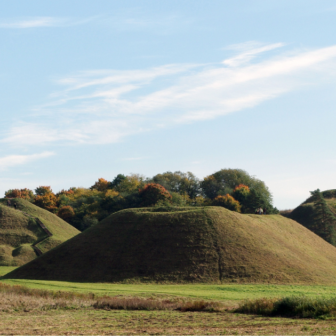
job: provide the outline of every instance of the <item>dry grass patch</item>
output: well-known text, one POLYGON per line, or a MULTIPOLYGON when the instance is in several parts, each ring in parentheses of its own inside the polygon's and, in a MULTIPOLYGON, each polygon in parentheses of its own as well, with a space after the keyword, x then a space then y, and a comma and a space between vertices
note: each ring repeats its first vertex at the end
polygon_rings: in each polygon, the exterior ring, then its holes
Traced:
POLYGON ((118 310, 178 310, 183 312, 190 311, 220 311, 224 309, 223 305, 219 302, 205 301, 188 301, 184 298, 177 298, 169 300, 163 300, 151 298, 127 297, 110 297, 106 296, 102 297, 98 297, 91 293, 82 293, 44 290, 28 288, 29 287, 15 285, 15 286, 0 283, 0 311, 7 312, 40 310, 63 309, 80 309, 85 308, 89 309, 118 310))

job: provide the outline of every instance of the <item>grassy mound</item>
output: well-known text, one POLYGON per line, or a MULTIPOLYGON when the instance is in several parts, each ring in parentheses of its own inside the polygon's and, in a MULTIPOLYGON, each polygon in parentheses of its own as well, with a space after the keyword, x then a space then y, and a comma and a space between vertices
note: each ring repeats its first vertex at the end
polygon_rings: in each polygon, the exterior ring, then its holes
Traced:
POLYGON ((17 204, 17 210, 6 205, 8 199, 0 199, 0 266, 20 266, 36 258, 37 254, 42 254, 46 252, 79 233, 79 231, 55 215, 30 203, 22 199, 13 199, 12 202, 17 204))
MULTIPOLYGON (((296 221, 314 232, 315 228, 313 219, 315 214, 315 210, 314 206, 313 197, 309 197, 309 198, 296 208, 290 212, 284 215, 287 217, 296 221)), ((336 190, 329 190, 322 192, 327 204, 332 212, 336 215, 336 190)))
POLYGON ((244 282, 296 283, 307 284, 336 284, 336 248, 327 243, 322 239, 296 222, 279 215, 244 215, 218 207, 176 209, 168 212, 163 209, 130 209, 121 211, 111 215, 98 224, 38 258, 6 275, 5 278, 12 278, 90 282, 142 281, 147 282, 208 282, 213 283, 239 281, 244 282))

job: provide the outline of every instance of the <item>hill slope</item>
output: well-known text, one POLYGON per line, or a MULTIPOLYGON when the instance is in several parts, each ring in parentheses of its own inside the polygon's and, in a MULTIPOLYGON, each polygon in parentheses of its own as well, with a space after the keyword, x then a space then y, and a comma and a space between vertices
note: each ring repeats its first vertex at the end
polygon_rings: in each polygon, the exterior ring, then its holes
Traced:
MULTIPOLYGON (((315 210, 314 206, 313 197, 309 197, 309 198, 296 208, 289 213, 285 215, 286 217, 294 220, 306 227, 314 232, 314 220, 315 210)), ((336 190, 328 190, 322 192, 323 195, 330 210, 336 215, 336 190)))
POLYGON ((24 264, 33 259, 37 256, 46 252, 79 233, 79 231, 55 215, 34 205, 27 201, 22 199, 12 199, 12 203, 17 203, 17 210, 6 205, 8 199, 0 199, 0 266, 19 266, 24 264))
POLYGON ((161 209, 130 209, 121 211, 111 215, 94 227, 87 230, 38 258, 6 275, 6 278, 13 278, 92 282, 140 281, 199 282, 225 282, 229 281, 322 284, 336 284, 336 248, 296 222, 279 215, 244 215, 218 207, 206 207, 204 208, 187 208, 166 212, 161 209))

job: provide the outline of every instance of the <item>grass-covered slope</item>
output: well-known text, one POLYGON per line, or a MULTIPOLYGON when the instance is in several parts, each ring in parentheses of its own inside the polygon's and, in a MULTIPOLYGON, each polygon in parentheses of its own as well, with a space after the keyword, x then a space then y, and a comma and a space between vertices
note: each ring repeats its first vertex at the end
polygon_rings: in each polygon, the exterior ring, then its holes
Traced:
MULTIPOLYGON (((292 219, 293 219, 307 228, 314 231, 314 220, 315 210, 314 206, 313 197, 309 197, 309 198, 296 208, 285 216, 292 219)), ((327 204, 332 212, 336 215, 336 190, 328 190, 322 192, 323 196, 325 199, 327 204)))
POLYGON ((176 282, 228 282, 232 281, 316 284, 336 284, 336 248, 296 222, 279 215, 242 215, 217 206, 204 208, 187 208, 166 212, 159 209, 128 209, 111 215, 94 227, 71 239, 40 257, 8 274, 5 278, 12 278, 90 282, 141 281, 176 282))
POLYGON ((71 238, 75 235, 79 233, 79 231, 55 215, 30 203, 22 199, 12 199, 11 202, 17 204, 17 210, 6 205, 8 199, 0 199, 0 266, 20 266, 36 258, 37 253, 44 253, 63 242, 71 238), (37 221, 37 218, 47 229, 52 234, 49 236, 37 221))

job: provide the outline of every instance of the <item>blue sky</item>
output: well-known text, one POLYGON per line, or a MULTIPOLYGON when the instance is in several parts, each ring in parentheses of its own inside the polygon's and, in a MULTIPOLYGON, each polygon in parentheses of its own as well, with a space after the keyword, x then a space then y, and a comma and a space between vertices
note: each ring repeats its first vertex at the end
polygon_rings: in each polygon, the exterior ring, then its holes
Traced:
POLYGON ((307 197, 310 190, 336 188, 335 108, 336 104, 336 1, 315 0, 275 1, 241 0, 237 1, 215 0, 134 0, 10 1, 0 0, 0 88, 1 92, 0 165, 0 194, 11 188, 35 188, 40 185, 51 185, 54 192, 74 186, 90 187, 101 176, 111 181, 118 173, 139 173, 149 177, 165 171, 191 171, 201 178, 223 168, 241 168, 265 182, 273 193, 275 206, 282 209, 295 207, 307 197))

